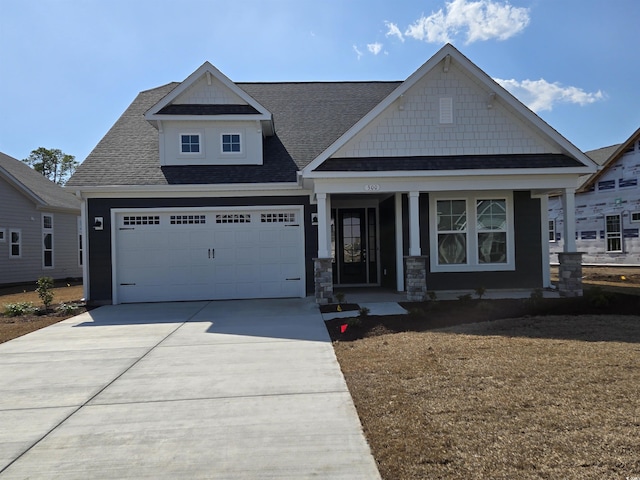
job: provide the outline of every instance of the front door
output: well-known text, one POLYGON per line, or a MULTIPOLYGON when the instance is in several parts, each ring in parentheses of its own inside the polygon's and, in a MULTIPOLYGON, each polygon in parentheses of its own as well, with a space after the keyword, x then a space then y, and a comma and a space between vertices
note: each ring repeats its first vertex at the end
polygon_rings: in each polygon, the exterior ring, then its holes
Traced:
POLYGON ((335 281, 339 284, 377 284, 378 279, 377 264, 377 221, 375 208, 338 208, 334 214, 334 221, 337 220, 336 256, 337 277, 335 281))

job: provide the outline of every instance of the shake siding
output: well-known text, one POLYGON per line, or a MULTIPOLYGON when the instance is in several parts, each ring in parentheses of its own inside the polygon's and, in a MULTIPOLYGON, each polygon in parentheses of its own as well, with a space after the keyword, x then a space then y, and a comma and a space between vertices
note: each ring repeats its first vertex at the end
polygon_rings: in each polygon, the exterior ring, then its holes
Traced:
POLYGON ((447 74, 440 67, 431 71, 360 133, 337 152, 334 157, 427 156, 509 154, 560 153, 552 146, 526 126, 496 98, 490 104, 489 91, 452 64, 447 74), (453 124, 440 124, 440 98, 451 98, 453 105, 453 124))
POLYGON ((82 269, 78 266, 77 251, 77 216, 73 215, 37 210, 34 203, 12 185, 0 177, 0 229, 4 229, 6 238, 5 242, 0 242, 0 284, 35 282, 39 276, 50 276, 54 278, 82 277, 82 269), (42 239, 42 213, 49 213, 53 215, 54 229, 54 269, 43 269, 42 239), (21 258, 10 258, 10 241, 9 234, 11 229, 21 229, 21 258))

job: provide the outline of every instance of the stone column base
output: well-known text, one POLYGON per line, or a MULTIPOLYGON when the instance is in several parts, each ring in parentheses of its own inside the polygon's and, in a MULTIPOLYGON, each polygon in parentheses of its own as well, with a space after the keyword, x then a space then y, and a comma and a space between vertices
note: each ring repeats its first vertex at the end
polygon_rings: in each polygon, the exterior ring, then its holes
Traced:
POLYGON ((405 278, 405 287, 407 294, 407 300, 410 301, 421 302, 426 300, 427 296, 426 273, 426 256, 410 256, 406 257, 405 278))
POLYGON ((559 275, 558 290, 561 297, 578 297, 583 295, 582 272, 582 257, 583 253, 579 252, 564 252, 558 253, 559 265, 559 275))
POLYGON ((314 274, 315 292, 316 304, 327 304, 333 302, 333 283, 332 262, 332 258, 314 258, 314 274))

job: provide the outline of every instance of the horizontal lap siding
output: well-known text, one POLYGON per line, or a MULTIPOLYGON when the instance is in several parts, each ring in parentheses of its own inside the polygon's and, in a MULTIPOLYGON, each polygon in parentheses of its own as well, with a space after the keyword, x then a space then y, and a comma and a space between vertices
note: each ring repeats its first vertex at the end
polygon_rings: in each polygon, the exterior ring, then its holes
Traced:
POLYGON ((72 214, 52 213, 36 210, 35 204, 4 180, 0 179, 0 227, 5 233, 6 238, 5 242, 0 242, 0 284, 35 282, 40 276, 49 276, 57 279, 82 277, 82 270, 78 263, 77 216, 72 214), (54 269, 43 269, 42 264, 42 213, 48 213, 53 216, 54 226, 54 269), (10 241, 9 234, 11 229, 20 229, 22 237, 22 258, 10 258, 10 241))

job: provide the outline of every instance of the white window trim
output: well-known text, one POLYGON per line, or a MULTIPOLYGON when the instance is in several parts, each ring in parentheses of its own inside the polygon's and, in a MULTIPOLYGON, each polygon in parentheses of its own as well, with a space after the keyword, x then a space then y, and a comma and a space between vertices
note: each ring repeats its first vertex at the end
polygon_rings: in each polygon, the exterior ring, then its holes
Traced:
POLYGON ((548 239, 550 243, 555 243, 557 242, 556 237, 556 229, 557 231, 556 219, 549 219, 548 224, 548 234, 553 233, 553 237, 548 239))
POLYGON ((227 156, 235 156, 244 155, 244 145, 243 136, 241 132, 231 132, 225 131, 220 134, 220 151, 222 155, 227 156), (240 150, 236 152, 230 151, 228 152, 224 151, 224 146, 223 139, 225 135, 237 135, 239 138, 240 150))
POLYGON ((179 155, 184 156, 203 156, 204 154, 203 134, 200 132, 180 132, 178 136, 178 151, 179 155), (185 135, 194 136, 198 136, 199 152, 182 152, 182 136, 185 135))
POLYGON ((430 247, 430 267, 432 272, 469 272, 492 271, 515 271, 515 252, 514 211, 513 196, 512 192, 497 191, 495 192, 471 192, 467 194, 433 194, 429 196, 430 237, 429 241, 430 247), (465 200, 467 207, 467 226, 466 230, 467 240, 467 264, 451 264, 441 265, 438 261, 437 200, 465 200), (505 200, 507 212, 506 244, 507 252, 507 262, 497 264, 479 263, 478 254, 478 238, 476 205, 478 200, 505 200))
POLYGON ((4 228, 0 228, 0 243, 5 243, 6 241, 6 229, 4 228))
POLYGON ((604 219, 605 243, 605 249, 606 253, 624 253, 624 244, 623 229, 622 218, 620 214, 605 214, 604 219), (618 219, 620 230, 619 232, 611 234, 607 228, 607 221, 608 217, 618 217, 618 219), (608 240, 611 238, 620 238, 620 250, 609 250, 609 244, 608 240))
POLYGON ((53 214, 47 213, 43 213, 41 216, 41 220, 42 234, 41 238, 42 242, 41 246, 42 248, 42 269, 51 269, 55 268, 54 253, 55 247, 54 243, 55 239, 54 230, 54 218, 53 214), (45 248, 44 239, 47 234, 51 234, 51 265, 45 265, 45 252, 48 250, 45 248), (44 221, 45 217, 50 217, 51 221, 51 225, 49 228, 45 228, 44 221))
POLYGON ((81 267, 83 266, 84 256, 83 239, 82 217, 77 217, 77 229, 78 251, 78 266, 81 267))
POLYGON ((18 259, 22 258, 22 233, 21 229, 10 229, 9 232, 9 258, 12 259, 18 259), (15 232, 19 233, 18 234, 19 241, 17 244, 19 246, 19 255, 13 255, 12 253, 12 249, 13 245, 17 245, 16 244, 12 242, 12 234, 15 232))

